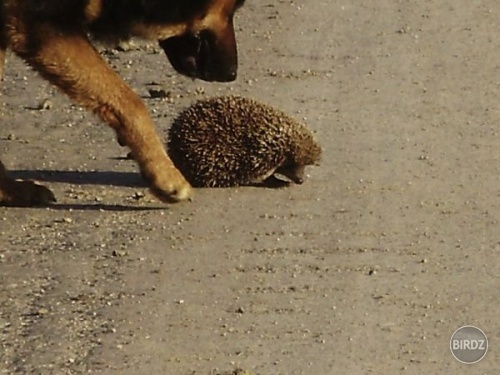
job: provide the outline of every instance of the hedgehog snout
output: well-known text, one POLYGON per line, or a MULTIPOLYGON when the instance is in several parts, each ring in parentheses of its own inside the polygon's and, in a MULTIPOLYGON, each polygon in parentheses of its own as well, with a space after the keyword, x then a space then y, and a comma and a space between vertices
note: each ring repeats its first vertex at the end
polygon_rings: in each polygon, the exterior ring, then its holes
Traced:
POLYGON ((295 165, 291 166, 282 166, 277 169, 275 173, 281 174, 282 175, 290 179, 293 183, 298 184, 302 184, 304 181, 305 170, 305 166, 298 165, 295 165))

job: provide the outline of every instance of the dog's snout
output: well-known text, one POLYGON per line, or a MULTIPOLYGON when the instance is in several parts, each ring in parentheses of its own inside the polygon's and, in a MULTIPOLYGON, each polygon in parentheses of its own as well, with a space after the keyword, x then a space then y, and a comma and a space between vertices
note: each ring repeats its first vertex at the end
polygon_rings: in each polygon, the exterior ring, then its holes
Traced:
POLYGON ((237 77, 237 68, 233 68, 229 70, 227 76, 229 81, 234 81, 237 77))
POLYGON ((173 67, 179 72, 190 77, 203 79, 207 81, 228 82, 234 81, 237 77, 238 62, 237 55, 237 50, 234 37, 234 31, 231 27, 222 36, 210 30, 204 30, 194 34, 186 34, 159 41, 160 45, 165 51, 173 67))
POLYGON ((206 74, 205 79, 209 81, 226 82, 230 82, 234 81, 237 77, 237 68, 228 68, 230 69, 222 70, 219 72, 212 72, 216 74, 206 74))

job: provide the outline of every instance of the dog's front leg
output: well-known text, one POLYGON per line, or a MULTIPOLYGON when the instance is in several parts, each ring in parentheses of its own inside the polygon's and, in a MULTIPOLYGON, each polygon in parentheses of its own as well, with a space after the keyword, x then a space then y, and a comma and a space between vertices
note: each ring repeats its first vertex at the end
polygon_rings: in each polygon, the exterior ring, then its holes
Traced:
POLYGON ((50 29, 38 30, 37 35, 44 35, 36 38, 36 42, 22 46, 16 51, 44 77, 67 93, 74 101, 96 113, 116 131, 119 140, 130 148, 134 159, 139 165, 143 176, 148 182, 153 193, 160 199, 167 202, 175 202, 191 198, 192 188, 176 168, 166 153, 163 144, 158 136, 151 118, 145 105, 133 91, 106 63, 84 35, 71 34, 64 35, 50 29))

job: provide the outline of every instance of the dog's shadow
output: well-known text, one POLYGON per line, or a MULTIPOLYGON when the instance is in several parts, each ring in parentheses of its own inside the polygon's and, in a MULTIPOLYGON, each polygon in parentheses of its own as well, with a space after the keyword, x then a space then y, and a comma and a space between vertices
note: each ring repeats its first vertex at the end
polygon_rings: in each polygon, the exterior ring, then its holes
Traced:
MULTIPOLYGON (((61 183, 71 185, 86 185, 123 187, 143 189, 149 188, 146 183, 142 178, 139 172, 94 171, 72 171, 50 170, 11 170, 8 175, 14 179, 33 180, 42 183, 61 183)), ((51 209, 60 210, 89 210, 112 211, 137 211, 160 210, 168 207, 159 203, 157 206, 141 206, 97 203, 93 204, 86 203, 76 204, 58 204, 50 205, 51 209)), ((278 179, 272 176, 262 182, 240 186, 241 187, 246 187, 276 189, 283 188, 290 186, 290 182, 278 179)), ((218 188, 196 187, 199 189, 220 189, 218 188)))
MULTIPOLYGON (((49 170, 11 170, 9 173, 10 177, 17 179, 32 180, 42 183, 62 183, 72 185, 94 185, 136 188, 147 188, 146 182, 142 179, 140 173, 136 172, 95 171, 71 171, 49 170)), ((75 204, 56 204, 50 205, 50 209, 59 210, 111 211, 145 211, 165 209, 166 206, 142 206, 96 203, 94 204, 87 203, 75 204)))
POLYGON ((146 184, 141 177, 140 173, 136 172, 97 171, 70 171, 48 170, 22 170, 12 171, 8 171, 10 176, 16 179, 25 179, 43 182, 64 183, 74 185, 97 185, 123 187, 130 187, 145 188, 146 184))
MULTIPOLYGON (((37 170, 18 170, 9 172, 10 176, 16 179, 24 179, 33 180, 41 182, 45 182, 64 183, 74 185, 99 185, 120 187, 143 188, 147 188, 147 185, 138 172, 95 171, 71 171, 37 170)), ((264 181, 239 186, 245 187, 269 188, 273 189, 286 187, 290 186, 290 181, 279 179, 273 175, 269 177, 264 181)), ((199 189, 215 189, 213 188, 193 185, 199 189)))

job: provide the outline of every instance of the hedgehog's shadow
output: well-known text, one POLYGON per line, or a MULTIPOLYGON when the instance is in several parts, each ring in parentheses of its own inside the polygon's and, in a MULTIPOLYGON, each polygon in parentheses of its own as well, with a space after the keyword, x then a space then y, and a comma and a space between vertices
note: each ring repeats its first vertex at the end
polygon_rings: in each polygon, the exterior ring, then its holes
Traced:
POLYGON ((216 189, 220 188, 227 189, 242 187, 242 188, 249 187, 254 188, 275 189, 279 189, 286 188, 294 184, 293 182, 280 179, 274 176, 269 176, 266 180, 259 182, 252 182, 233 185, 227 186, 207 186, 201 185, 191 182, 194 187, 198 189, 216 189))
POLYGON ((255 187, 267 188, 272 189, 279 189, 288 187, 293 184, 292 183, 291 181, 283 180, 273 175, 262 181, 249 184, 248 186, 255 187))

